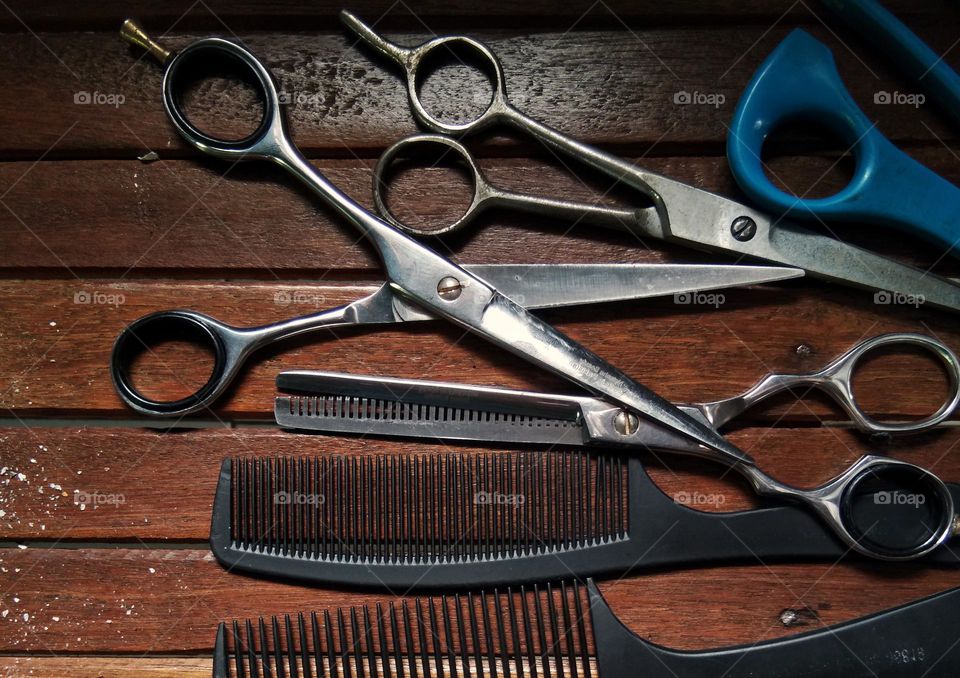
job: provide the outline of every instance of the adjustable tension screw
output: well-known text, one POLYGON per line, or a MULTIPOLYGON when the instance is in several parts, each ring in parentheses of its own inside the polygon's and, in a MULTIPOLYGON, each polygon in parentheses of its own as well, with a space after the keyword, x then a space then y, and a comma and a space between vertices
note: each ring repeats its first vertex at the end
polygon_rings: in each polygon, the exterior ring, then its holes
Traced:
POLYGON ((627 436, 636 433, 639 427, 639 418, 634 414, 621 409, 615 416, 614 421, 614 429, 621 435, 627 436))
POLYGON ((448 276, 441 279, 437 286, 437 292, 440 297, 445 300, 450 301, 456 300, 461 295, 463 288, 462 284, 456 277, 448 276))

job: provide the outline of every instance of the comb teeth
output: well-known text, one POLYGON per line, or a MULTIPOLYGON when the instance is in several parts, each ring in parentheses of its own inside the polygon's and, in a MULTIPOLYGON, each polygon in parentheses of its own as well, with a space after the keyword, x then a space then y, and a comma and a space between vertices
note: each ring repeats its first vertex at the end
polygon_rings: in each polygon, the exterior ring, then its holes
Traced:
POLYGON ((552 553, 611 543, 628 538, 626 462, 618 458, 579 452, 524 452, 436 455, 233 459, 231 477, 231 547, 249 552, 331 562, 390 564, 462 563, 552 553))
POLYGON ((422 404, 397 400, 331 395, 313 396, 283 396, 288 403, 289 415, 333 419, 349 419, 388 422, 396 421, 509 423, 514 425, 535 427, 548 426, 556 428, 583 429, 580 421, 557 419, 466 408, 422 404))
POLYGON ((219 632, 214 676, 256 677, 279 676, 301 677, 430 676, 551 676, 589 678, 596 675, 591 624, 585 617, 590 609, 584 588, 576 582, 510 590, 425 598, 315 613, 256 621, 234 622, 219 632))

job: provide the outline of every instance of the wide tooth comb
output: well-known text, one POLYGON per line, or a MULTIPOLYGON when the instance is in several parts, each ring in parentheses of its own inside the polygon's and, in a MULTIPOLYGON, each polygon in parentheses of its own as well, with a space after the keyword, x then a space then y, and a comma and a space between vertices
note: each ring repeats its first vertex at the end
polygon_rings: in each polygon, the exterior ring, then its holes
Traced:
MULTIPOLYGON (((848 551, 809 511, 790 505, 731 513, 708 513, 687 508, 664 494, 647 476, 638 458, 582 452, 522 452, 485 453, 249 458, 225 459, 215 499, 210 542, 217 560, 232 570, 326 584, 407 590, 496 586, 577 577, 622 575, 632 570, 721 563, 732 561, 838 559, 848 551)), ((960 556, 949 546, 926 558, 939 564, 958 566, 960 556)))
POLYGON ((616 617, 591 579, 584 586, 575 581, 409 600, 317 613, 272 619, 218 626, 214 656, 214 678, 306 677, 465 677, 622 678, 629 675, 645 678, 838 678, 954 678, 960 674, 960 647, 955 638, 960 619, 960 588, 945 592, 900 607, 838 625, 770 641, 702 651, 680 651, 656 645, 634 634, 616 617))
POLYGON ((586 589, 578 583, 556 585, 416 599, 356 608, 327 610, 320 614, 274 617, 269 622, 221 624, 216 635, 214 677, 286 677, 447 676, 567 676, 588 678, 596 673, 590 658, 592 640, 581 616, 587 605, 586 589))

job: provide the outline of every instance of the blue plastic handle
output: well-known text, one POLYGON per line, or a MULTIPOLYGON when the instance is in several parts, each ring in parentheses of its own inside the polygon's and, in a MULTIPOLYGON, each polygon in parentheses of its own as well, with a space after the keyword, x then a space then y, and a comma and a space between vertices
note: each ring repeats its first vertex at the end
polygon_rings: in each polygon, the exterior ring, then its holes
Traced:
POLYGON ((901 151, 882 135, 859 108, 843 85, 829 48, 802 30, 797 28, 770 54, 755 74, 739 101, 728 137, 727 153, 732 171, 738 183, 748 196, 766 209, 798 219, 848 221, 894 227, 919 235, 958 256, 960 248, 953 248, 960 237, 960 190, 901 151), (853 178, 847 186, 832 196, 808 199, 786 193, 774 186, 765 174, 761 159, 762 146, 772 132, 786 123, 805 120, 817 122, 829 129, 850 147, 856 163, 853 178))
POLYGON ((891 61, 895 63, 907 77, 916 82, 920 88, 940 105, 941 111, 960 124, 960 76, 949 65, 944 58, 936 53, 905 25, 875 0, 824 0, 824 4, 849 25, 856 30, 891 61))

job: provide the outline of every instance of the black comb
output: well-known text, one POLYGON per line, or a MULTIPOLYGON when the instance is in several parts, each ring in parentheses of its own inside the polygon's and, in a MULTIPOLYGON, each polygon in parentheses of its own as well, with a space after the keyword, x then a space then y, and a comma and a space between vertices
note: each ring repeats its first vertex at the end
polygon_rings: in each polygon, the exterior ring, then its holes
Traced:
MULTIPOLYGON (((579 577, 621 576, 633 570, 758 560, 837 560, 849 551, 809 511, 790 505, 728 513, 708 513, 690 509, 669 498, 651 481, 637 457, 540 451, 428 455, 323 456, 311 458, 237 458, 223 462, 212 518, 211 547, 217 559, 230 570, 328 585, 386 588, 390 590, 475 588, 579 577)), ((960 559, 945 546, 925 560, 957 566, 960 559)))
POLYGON ((768 642, 704 651, 677 651, 650 643, 628 630, 613 613, 592 581, 584 586, 574 582, 400 601, 296 616, 219 624, 215 645, 213 678, 270 677, 417 677, 530 676, 584 678, 638 676, 644 678, 850 678, 955 678, 960 670, 960 646, 954 636, 960 620, 960 588, 854 621, 768 642))

